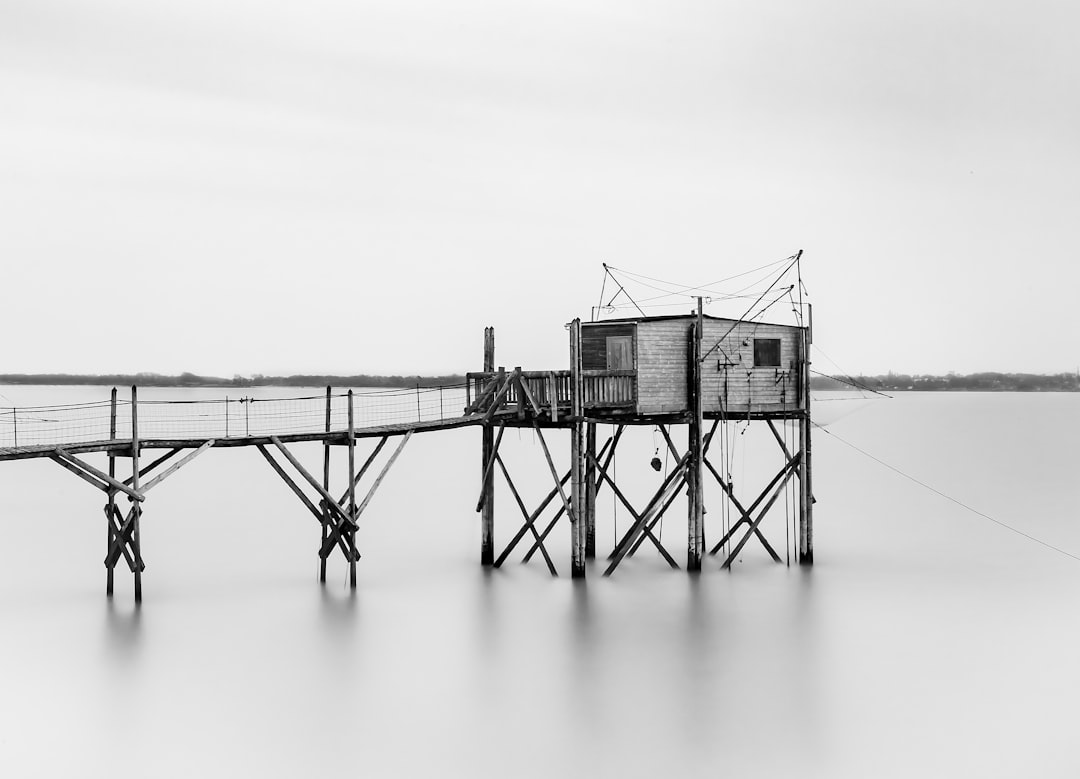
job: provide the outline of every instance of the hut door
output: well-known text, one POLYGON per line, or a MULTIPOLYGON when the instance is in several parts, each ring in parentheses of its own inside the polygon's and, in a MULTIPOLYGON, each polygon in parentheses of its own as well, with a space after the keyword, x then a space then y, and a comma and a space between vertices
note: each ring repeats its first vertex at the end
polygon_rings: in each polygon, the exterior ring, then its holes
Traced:
POLYGON ((610 336, 606 338, 607 371, 619 370, 634 370, 633 347, 633 336, 610 336))

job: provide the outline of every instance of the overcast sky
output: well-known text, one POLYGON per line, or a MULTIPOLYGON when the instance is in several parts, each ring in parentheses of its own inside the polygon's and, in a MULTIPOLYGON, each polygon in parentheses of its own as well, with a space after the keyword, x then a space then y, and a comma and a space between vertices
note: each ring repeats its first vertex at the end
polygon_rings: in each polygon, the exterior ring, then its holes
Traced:
POLYGON ((815 340, 846 372, 1073 371, 1080 362, 1080 336, 1073 305, 1080 279, 1074 229, 1080 204, 1079 6, 1074 2, 722 2, 358 2, 1 0, 0 5, 0 304, 4 314, 0 372, 460 372, 481 368, 483 326, 496 326, 498 363, 550 370, 568 364, 565 322, 597 305, 603 263, 688 285, 719 279, 805 250, 802 274, 814 306, 815 340))

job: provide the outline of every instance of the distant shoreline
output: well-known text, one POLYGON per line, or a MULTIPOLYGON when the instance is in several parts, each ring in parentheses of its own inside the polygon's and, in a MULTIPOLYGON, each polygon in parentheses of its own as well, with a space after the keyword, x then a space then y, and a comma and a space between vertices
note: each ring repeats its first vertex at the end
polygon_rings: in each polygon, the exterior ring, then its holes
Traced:
POLYGON ((1080 376, 1074 373, 1040 374, 983 372, 974 374, 921 375, 891 374, 872 376, 839 376, 833 377, 819 376, 811 378, 811 388, 818 390, 851 390, 856 389, 881 392, 930 391, 962 392, 1080 392, 1080 376))
POLYGON ((257 374, 250 377, 235 376, 231 379, 187 373, 172 375, 146 373, 93 375, 57 373, 53 374, 0 374, 0 385, 61 385, 124 386, 188 388, 307 387, 374 387, 401 388, 445 386, 466 383, 464 374, 452 374, 436 376, 362 375, 343 376, 319 375, 266 376, 257 374))
MULTIPOLYGON (((309 387, 371 387, 402 388, 464 385, 465 374, 415 376, 362 374, 346 376, 317 374, 299 374, 284 376, 253 375, 228 378, 185 373, 170 375, 152 373, 95 375, 59 373, 37 374, 0 374, 0 385, 60 385, 127 386, 186 388, 309 387)), ((985 372, 973 374, 921 375, 891 374, 872 376, 813 376, 810 388, 817 390, 869 390, 881 392, 929 391, 1026 392, 1080 392, 1080 376, 1072 373, 1038 374, 985 372)))

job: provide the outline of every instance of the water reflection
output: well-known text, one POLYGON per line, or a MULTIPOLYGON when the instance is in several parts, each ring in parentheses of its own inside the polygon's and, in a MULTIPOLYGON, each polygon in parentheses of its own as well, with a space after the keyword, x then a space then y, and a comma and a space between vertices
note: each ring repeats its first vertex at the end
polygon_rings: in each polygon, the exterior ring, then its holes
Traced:
POLYGON ((105 633, 106 655, 109 660, 119 665, 126 665, 141 652, 144 640, 143 613, 140 604, 131 602, 118 604, 116 598, 107 598, 105 609, 105 633))

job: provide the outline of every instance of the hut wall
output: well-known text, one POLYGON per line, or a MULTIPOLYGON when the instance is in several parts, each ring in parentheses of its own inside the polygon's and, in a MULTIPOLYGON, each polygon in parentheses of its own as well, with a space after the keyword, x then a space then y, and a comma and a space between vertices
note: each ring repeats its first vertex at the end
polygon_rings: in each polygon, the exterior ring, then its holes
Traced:
POLYGON ((687 318, 655 321, 639 320, 637 329, 638 379, 638 412, 645 414, 677 412, 687 409, 687 340, 691 321, 687 318))
POLYGON ((757 323, 738 323, 732 328, 732 321, 705 320, 702 351, 711 353, 702 366, 703 409, 707 413, 746 411, 748 406, 754 411, 763 410, 775 411, 798 408, 798 327, 757 323), (755 367, 755 339, 779 339, 779 365, 755 367))

